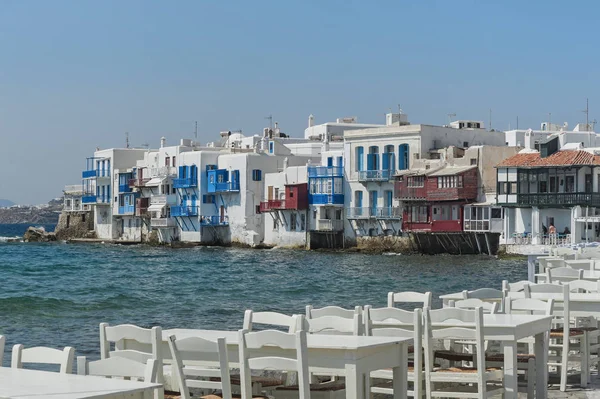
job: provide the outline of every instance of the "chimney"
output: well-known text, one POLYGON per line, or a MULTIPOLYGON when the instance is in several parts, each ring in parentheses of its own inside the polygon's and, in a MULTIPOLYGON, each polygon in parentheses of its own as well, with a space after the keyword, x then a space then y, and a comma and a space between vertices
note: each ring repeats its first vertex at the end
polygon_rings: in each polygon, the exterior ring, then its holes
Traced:
POLYGON ((314 126, 314 117, 311 113, 308 118, 308 126, 309 128, 313 126, 314 126))
POLYGON ((163 148, 166 146, 166 139, 163 135, 163 137, 161 137, 161 142, 160 147, 163 148))
POLYGON ((525 144, 525 148, 529 150, 535 150, 533 133, 532 129, 528 129, 525 133, 525 137, 524 140, 525 144))

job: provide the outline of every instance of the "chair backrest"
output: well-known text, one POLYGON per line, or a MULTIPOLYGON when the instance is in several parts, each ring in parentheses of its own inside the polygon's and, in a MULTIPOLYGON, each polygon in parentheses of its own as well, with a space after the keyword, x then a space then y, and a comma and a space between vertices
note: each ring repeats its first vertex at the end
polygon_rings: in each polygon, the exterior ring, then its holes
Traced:
POLYGON ((511 314, 518 314, 541 315, 552 315, 553 313, 554 302, 552 299, 546 300, 527 298, 515 298, 517 299, 505 298, 505 312, 511 314))
POLYGON ((554 284, 542 283, 543 284, 528 285, 524 287, 524 293, 526 298, 535 298, 536 294, 555 293, 559 294, 563 292, 562 286, 558 284, 554 284))
MULTIPOLYGON (((12 368, 22 368, 24 363, 51 364, 60 366, 60 373, 72 374, 73 370, 73 367, 75 351, 73 347, 66 347, 62 350, 48 347, 39 347, 25 348, 21 343, 13 346, 12 352, 11 365, 12 368)), ((5 344, 2 341, 2 346, 5 344)))
POLYGON ((127 358, 144 364, 150 359, 156 360, 159 371, 162 367, 162 361, 163 357, 161 352, 162 334, 161 327, 153 327, 149 329, 127 324, 123 325, 110 326, 106 323, 100 323, 100 351, 101 359, 105 359, 113 357, 127 358), (151 345, 152 347, 152 353, 141 351, 140 350, 126 347, 125 340, 136 341, 137 343, 151 345), (114 344, 114 351, 112 347, 114 344))
POLYGON ((422 327, 422 322, 415 324, 416 311, 419 310, 419 313, 422 314, 422 310, 418 308, 413 311, 408 311, 391 307, 377 308, 373 308, 368 304, 364 309, 364 327, 365 335, 372 336, 397 336, 412 337, 416 327, 422 327), (389 328, 392 335, 386 335, 389 328))
POLYGON ((354 310, 350 310, 332 306, 319 309, 314 309, 309 304, 306 308, 306 317, 301 321, 302 329, 309 333, 330 334, 353 335, 363 335, 362 311, 360 307, 356 306, 354 310))
POLYGON ((466 299, 454 301, 450 301, 450 306, 462 309, 473 310, 479 307, 482 308, 484 313, 493 314, 497 314, 500 307, 498 302, 486 302, 480 299, 476 298, 470 298, 466 299))
POLYGON ((503 292, 500 290, 492 288, 482 288, 471 291, 466 290, 462 292, 463 299, 467 299, 474 298, 483 300, 498 299, 503 299, 503 292))
POLYGON ((218 338, 216 342, 197 337, 190 337, 177 340, 172 334, 169 338, 169 346, 176 372, 174 377, 178 380, 182 399, 190 399, 189 388, 214 389, 222 390, 222 399, 231 399, 232 395, 226 339, 224 338, 218 338), (215 360, 219 362, 219 368, 204 368, 196 366, 192 368, 184 366, 184 361, 193 361, 198 359, 215 360), (188 377, 203 377, 208 380, 191 379, 185 378, 188 377), (210 380, 211 377, 220 379, 217 381, 210 380))
POLYGON ((434 369, 433 355, 434 345, 433 340, 466 340, 475 342, 476 351, 473 355, 477 369, 478 378, 481 383, 485 383, 484 379, 485 361, 485 351, 483 331, 483 308, 478 308, 474 310, 470 310, 455 308, 446 308, 435 310, 428 308, 424 310, 425 326, 424 342, 425 354, 425 366, 426 376, 432 373, 434 369))
POLYGON ((579 292, 596 293, 600 292, 600 280, 596 281, 597 282, 586 280, 581 280, 575 280, 568 283, 567 284, 569 287, 570 292, 579 292))
POLYGON ((307 340, 306 331, 297 331, 293 333, 286 333, 274 330, 268 330, 256 332, 249 332, 245 330, 239 330, 239 356, 242 398, 252 398, 251 370, 276 370, 298 372, 299 398, 310 399, 310 378, 308 368, 307 351, 307 340), (274 355, 268 354, 268 349, 263 351, 263 347, 279 347, 285 351, 274 355))
POLYGON ((522 280, 514 283, 510 283, 506 280, 503 280, 502 285, 502 291, 513 292, 522 292, 524 289, 525 285, 533 284, 535 284, 527 280, 522 280))
POLYGON ((407 291, 405 292, 389 292, 387 299, 388 303, 387 304, 388 307, 395 307, 396 304, 399 303, 419 304, 421 308, 427 307, 431 307, 432 296, 431 292, 420 293, 418 292, 407 291))
POLYGON ((145 362, 141 362, 131 359, 123 357, 111 357, 94 361, 88 362, 85 356, 79 356, 77 359, 77 373, 80 375, 86 375, 107 377, 128 378, 137 378, 149 383, 156 383, 158 379, 158 364, 156 360, 150 359, 145 362))
POLYGON ((576 280, 583 279, 583 275, 584 271, 581 269, 574 269, 567 267, 560 267, 556 268, 550 268, 546 269, 546 282, 550 284, 563 283, 567 283, 576 280))
POLYGON ((292 316, 280 313, 267 311, 265 312, 255 312, 251 310, 246 310, 244 316, 243 329, 249 331, 253 331, 253 325, 258 324, 272 326, 282 327, 288 332, 293 333, 296 329, 296 319, 292 316))
POLYGON ((568 268, 579 270, 593 271, 594 269, 594 260, 590 259, 586 260, 577 261, 577 263, 566 262, 568 268))

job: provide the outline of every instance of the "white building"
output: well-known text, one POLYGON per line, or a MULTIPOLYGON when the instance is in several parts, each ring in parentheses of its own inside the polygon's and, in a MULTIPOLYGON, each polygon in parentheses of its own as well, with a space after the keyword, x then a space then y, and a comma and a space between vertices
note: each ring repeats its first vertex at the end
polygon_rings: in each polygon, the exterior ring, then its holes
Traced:
POLYGON ((82 204, 83 188, 82 184, 78 184, 76 185, 68 185, 64 187, 63 192, 63 211, 69 212, 73 212, 86 211, 90 209, 90 204, 82 204))
POLYGON ((526 129, 524 130, 509 130, 505 132, 505 137, 506 145, 513 147, 525 147, 526 134, 529 132, 532 140, 532 148, 538 148, 539 144, 552 136, 558 136, 561 148, 570 143, 575 143, 580 144, 584 147, 600 147, 600 135, 593 131, 592 126, 585 123, 577 124, 575 128, 571 131, 568 130, 568 125, 566 122, 560 126, 546 122, 542 122, 539 130, 526 129))

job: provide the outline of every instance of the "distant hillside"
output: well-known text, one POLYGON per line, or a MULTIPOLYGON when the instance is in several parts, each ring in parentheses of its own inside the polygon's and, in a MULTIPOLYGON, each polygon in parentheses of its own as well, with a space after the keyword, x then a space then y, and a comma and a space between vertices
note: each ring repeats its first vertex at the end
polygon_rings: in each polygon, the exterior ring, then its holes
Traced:
POLYGON ((46 207, 30 206, 23 206, 11 208, 6 208, 0 209, 0 224, 25 224, 29 223, 34 224, 56 224, 58 221, 58 217, 62 208, 62 200, 51 200, 46 207))
POLYGON ((15 205, 15 203, 9 200, 5 199, 0 199, 0 207, 9 207, 15 205))

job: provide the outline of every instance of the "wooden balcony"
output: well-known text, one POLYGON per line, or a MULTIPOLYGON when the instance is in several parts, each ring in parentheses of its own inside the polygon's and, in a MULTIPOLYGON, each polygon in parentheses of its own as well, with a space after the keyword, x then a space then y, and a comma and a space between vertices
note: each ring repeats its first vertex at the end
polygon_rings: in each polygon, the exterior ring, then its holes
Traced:
POLYGON ((517 202, 514 204, 505 204, 507 205, 528 206, 551 207, 569 207, 578 205, 583 206, 587 206, 600 207, 600 193, 538 193, 534 194, 517 194, 517 202))
POLYGON ((262 201, 260 204, 260 211, 263 212, 269 212, 286 209, 285 205, 286 201, 284 200, 270 200, 266 201, 262 201))

